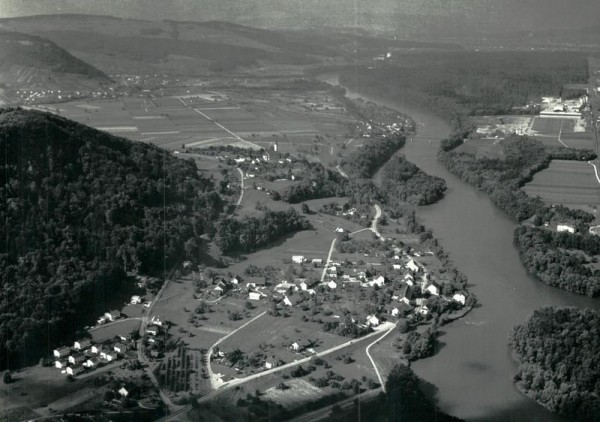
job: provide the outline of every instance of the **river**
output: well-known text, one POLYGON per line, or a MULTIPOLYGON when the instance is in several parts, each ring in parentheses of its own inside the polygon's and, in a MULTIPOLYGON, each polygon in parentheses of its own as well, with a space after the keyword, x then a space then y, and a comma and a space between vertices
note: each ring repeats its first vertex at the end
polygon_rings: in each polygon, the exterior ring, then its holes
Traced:
MULTIPOLYGON (((513 326, 524 322, 535 309, 550 305, 600 308, 600 301, 576 295, 547 286, 528 275, 521 263, 513 243, 513 233, 516 223, 494 206, 487 196, 448 172, 436 158, 440 140, 448 135, 451 129, 446 122, 426 110, 389 99, 378 98, 361 91, 359 86, 346 87, 348 97, 359 97, 397 110, 413 118, 417 124, 417 138, 408 142, 400 152, 412 162, 428 173, 445 179, 448 187, 445 198, 436 204, 419 208, 418 215, 423 224, 430 228, 458 267, 469 279, 468 289, 478 296, 478 306, 464 318, 442 328, 438 351, 433 357, 415 362, 412 367, 419 377, 436 387, 435 399, 442 410, 454 416, 471 421, 558 421, 562 420, 519 392, 511 382, 517 366, 511 357, 507 341, 513 326)), ((319 75, 319 79, 334 85, 339 84, 337 73, 319 75)))

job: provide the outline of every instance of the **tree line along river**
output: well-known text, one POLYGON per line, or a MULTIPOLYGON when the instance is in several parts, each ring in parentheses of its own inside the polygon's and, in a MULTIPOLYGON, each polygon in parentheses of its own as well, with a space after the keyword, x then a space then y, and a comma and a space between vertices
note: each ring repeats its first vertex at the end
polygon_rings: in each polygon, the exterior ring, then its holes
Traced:
MULTIPOLYGON (((528 275, 521 263, 513 242, 513 233, 516 223, 494 206, 487 196, 448 172, 437 159, 440 140, 448 136, 452 130, 447 123, 427 110, 404 103, 399 99, 378 98, 354 86, 344 86, 347 97, 363 99, 392 108, 413 118, 417 125, 417 139, 409 139, 400 153, 427 173, 444 178, 448 187, 445 198, 434 205, 419 208, 418 216, 425 226, 432 229, 435 236, 459 268, 469 279, 469 289, 478 296, 479 305, 464 318, 442 327, 438 350, 434 357, 414 362, 413 367, 418 376, 435 387, 435 398, 439 407, 451 415, 471 421, 558 421, 562 420, 519 392, 511 382, 517 368, 508 348, 508 337, 514 325, 525 322, 535 309, 545 306, 573 306, 600 309, 600 301, 566 292, 546 285, 528 275)), ((339 86, 338 74, 328 73, 317 76, 319 80, 339 86)))

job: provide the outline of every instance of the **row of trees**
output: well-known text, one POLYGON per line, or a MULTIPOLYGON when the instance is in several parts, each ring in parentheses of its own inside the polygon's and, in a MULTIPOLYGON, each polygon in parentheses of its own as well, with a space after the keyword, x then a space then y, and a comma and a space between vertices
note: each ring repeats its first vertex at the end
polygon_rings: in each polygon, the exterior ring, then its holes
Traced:
POLYGON ((267 210, 259 217, 246 217, 240 220, 234 219, 223 219, 217 224, 215 236, 216 243, 224 253, 241 252, 251 252, 278 240, 283 236, 299 231, 309 229, 310 225, 307 219, 303 216, 297 213, 295 209, 291 208, 286 211, 275 211, 267 210))
POLYGON ((598 357, 600 353, 600 313, 589 309, 581 310, 574 308, 559 308, 547 307, 535 311, 527 323, 515 327, 510 339, 510 346, 519 363, 519 368, 514 380, 519 389, 552 411, 573 420, 584 421, 596 421, 600 419, 600 369, 598 365, 598 357))

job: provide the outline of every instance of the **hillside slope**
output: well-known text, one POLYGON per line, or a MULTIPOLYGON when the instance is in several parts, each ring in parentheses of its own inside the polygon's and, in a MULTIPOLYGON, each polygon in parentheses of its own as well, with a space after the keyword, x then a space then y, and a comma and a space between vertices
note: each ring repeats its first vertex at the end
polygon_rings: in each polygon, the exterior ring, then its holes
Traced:
POLYGON ((108 303, 118 289, 126 283, 125 270, 137 270, 142 273, 161 273, 182 259, 195 259, 200 252, 199 236, 209 229, 220 213, 222 202, 211 181, 200 176, 193 161, 179 160, 157 147, 116 137, 50 114, 16 109, 0 110, 0 202, 1 236, 4 240, 0 245, 0 366, 31 362, 39 353, 64 341, 92 318, 107 311, 108 303))
POLYGON ((0 31, 0 83, 8 90, 26 89, 31 90, 88 90, 112 82, 105 74, 87 63, 73 56, 50 40, 15 32, 8 32, 0 31))

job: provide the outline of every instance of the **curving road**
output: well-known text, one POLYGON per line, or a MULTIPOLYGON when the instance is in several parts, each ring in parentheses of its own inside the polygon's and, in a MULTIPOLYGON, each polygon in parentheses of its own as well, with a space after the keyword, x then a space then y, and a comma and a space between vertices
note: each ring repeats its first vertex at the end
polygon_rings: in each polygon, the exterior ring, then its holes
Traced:
POLYGON ((380 337, 367 346, 366 351, 367 356, 372 364, 378 379, 380 386, 381 390, 385 393, 385 385, 382 377, 379 371, 375 362, 370 353, 370 348, 387 336, 393 331, 397 324, 394 324, 389 330, 380 337))

